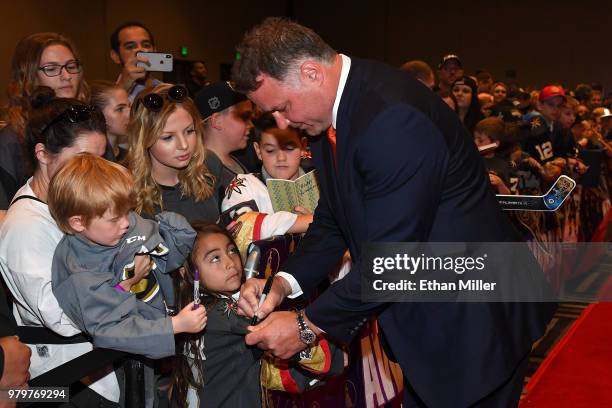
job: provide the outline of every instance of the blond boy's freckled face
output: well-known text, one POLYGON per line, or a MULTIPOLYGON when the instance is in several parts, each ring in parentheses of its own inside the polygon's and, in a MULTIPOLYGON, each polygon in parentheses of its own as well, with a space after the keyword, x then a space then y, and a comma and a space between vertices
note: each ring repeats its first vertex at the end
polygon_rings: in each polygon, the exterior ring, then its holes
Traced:
POLYGON ((104 246, 115 246, 120 242, 129 228, 129 223, 128 212, 117 216, 108 209, 103 216, 92 218, 84 229, 81 234, 91 241, 104 246))

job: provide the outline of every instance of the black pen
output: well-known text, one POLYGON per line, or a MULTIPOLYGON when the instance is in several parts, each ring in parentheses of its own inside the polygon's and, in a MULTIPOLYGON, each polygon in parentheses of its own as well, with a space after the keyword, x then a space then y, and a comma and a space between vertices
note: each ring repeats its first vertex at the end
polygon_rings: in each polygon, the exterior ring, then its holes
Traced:
MULTIPOLYGON (((259 300, 258 309, 262 305, 265 300, 271 289, 274 277, 275 276, 270 276, 266 281, 262 294, 259 300)), ((256 314, 255 313, 251 321, 251 326, 255 326, 258 322, 258 318, 256 314)))

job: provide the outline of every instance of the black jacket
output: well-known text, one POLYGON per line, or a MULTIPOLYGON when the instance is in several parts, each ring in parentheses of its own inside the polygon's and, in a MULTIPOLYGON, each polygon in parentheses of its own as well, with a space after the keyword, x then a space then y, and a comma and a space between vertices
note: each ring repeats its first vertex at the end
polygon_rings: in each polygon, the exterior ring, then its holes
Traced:
POLYGON ((353 59, 339 106, 337 120, 337 166, 333 165, 329 140, 323 137, 312 144, 313 159, 320 176, 321 196, 314 218, 295 255, 289 259, 283 270, 293 275, 307 295, 325 278, 348 246, 353 260, 352 270, 346 277, 332 285, 306 309, 307 316, 333 339, 349 342, 371 315, 376 315, 391 348, 410 384, 427 405, 434 407, 466 407, 492 392, 509 379, 520 360, 530 352, 532 342, 541 336, 552 313, 552 307, 530 304, 480 303, 387 303, 363 302, 361 298, 361 269, 362 245, 367 242, 500 242, 515 240, 507 219, 499 208, 475 144, 455 113, 437 96, 411 76, 380 63, 353 59))

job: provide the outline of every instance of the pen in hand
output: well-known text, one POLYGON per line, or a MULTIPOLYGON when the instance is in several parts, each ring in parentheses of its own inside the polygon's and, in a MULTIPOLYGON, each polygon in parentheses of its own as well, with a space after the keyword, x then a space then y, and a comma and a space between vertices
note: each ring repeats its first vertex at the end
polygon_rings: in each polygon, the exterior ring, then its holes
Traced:
MULTIPOLYGON (((262 305, 265 300, 271 289, 274 277, 270 276, 266 281, 262 294, 259 300, 258 309, 262 305)), ((255 326, 258 322, 258 318, 256 314, 254 314, 252 319, 251 322, 251 326, 255 326)))
POLYGON ((194 310, 198 308, 201 301, 200 300, 200 293, 199 288, 200 284, 199 277, 199 272, 197 268, 194 268, 194 284, 193 293, 194 303, 193 308, 194 310))

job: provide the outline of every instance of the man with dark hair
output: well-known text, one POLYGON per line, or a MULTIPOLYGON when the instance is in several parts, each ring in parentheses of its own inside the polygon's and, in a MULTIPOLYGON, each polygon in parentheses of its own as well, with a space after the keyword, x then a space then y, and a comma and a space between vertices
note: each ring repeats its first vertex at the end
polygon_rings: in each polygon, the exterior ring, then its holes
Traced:
POLYGON ((195 61, 191 63, 190 72, 190 77, 187 82, 186 86, 189 92, 190 97, 193 99, 198 92, 203 88, 208 85, 210 85, 210 81, 207 80, 207 69, 205 63, 202 61, 195 61))
POLYGON ((251 278, 242 286, 239 307, 246 316, 267 317, 246 336, 246 342, 270 351, 282 358, 292 357, 323 333, 340 342, 350 342, 369 318, 376 316, 392 352, 401 365, 405 377, 404 406, 515 406, 518 402, 531 344, 542 335, 551 310, 542 310, 539 305, 520 303, 387 303, 362 300, 361 296, 362 246, 369 242, 500 242, 514 239, 510 226, 491 191, 481 159, 468 132, 445 103, 410 76, 384 64, 349 57, 335 52, 314 31, 286 19, 270 18, 246 34, 238 48, 242 58, 234 63, 233 78, 237 88, 265 111, 271 111, 279 128, 298 127, 314 138, 311 147, 320 182, 321 195, 313 221, 294 255, 274 278, 271 290, 260 307, 258 303, 265 281, 251 278), (310 295, 339 261, 348 246, 353 262, 351 272, 332 285, 302 312, 271 312, 287 296, 310 295), (315 137, 332 126, 328 137, 315 137))
POLYGON ((593 92, 593 90, 591 86, 587 84, 582 83, 577 85, 574 91, 574 95, 577 100, 582 104, 586 105, 590 100, 593 92))
POLYGON ((483 70, 476 71, 476 76, 478 84, 478 93, 491 93, 491 88, 493 84, 493 79, 492 75, 488 72, 483 70))
POLYGON ((443 97, 448 97, 450 94, 452 84, 464 74, 462 63, 458 56, 454 54, 448 54, 442 58, 438 66, 438 85, 436 90, 439 96, 443 97))
POLYGON ((138 65, 139 62, 149 64, 148 58, 135 55, 139 52, 150 52, 155 51, 155 46, 153 37, 149 29, 141 23, 137 22, 127 22, 115 29, 111 35, 110 42, 111 49, 110 54, 111 59, 117 64, 122 65, 122 70, 116 82, 128 92, 130 101, 133 101, 136 96, 143 89, 148 86, 158 85, 159 81, 151 77, 144 67, 138 65))
POLYGON ((418 60, 412 60, 403 64, 400 69, 409 73, 429 88, 432 89, 435 85, 435 77, 432 69, 426 62, 418 60))

